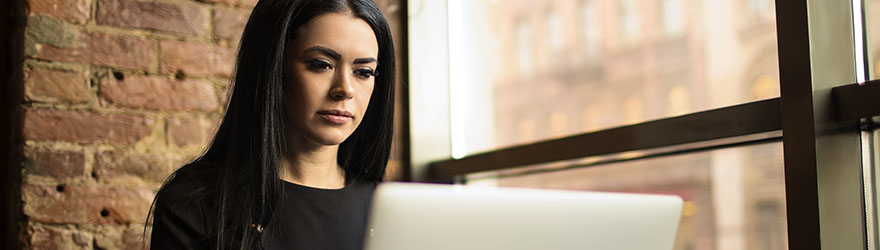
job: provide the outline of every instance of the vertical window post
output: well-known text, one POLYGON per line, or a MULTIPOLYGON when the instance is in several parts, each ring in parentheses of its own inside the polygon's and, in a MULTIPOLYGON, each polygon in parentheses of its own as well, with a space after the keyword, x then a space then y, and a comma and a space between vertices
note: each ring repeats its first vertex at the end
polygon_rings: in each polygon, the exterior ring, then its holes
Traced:
POLYGON ((852 1, 818 0, 776 0, 777 16, 783 138, 789 238, 789 249, 865 249, 865 216, 862 184, 858 126, 854 123, 834 122, 831 93, 831 87, 849 84, 856 81, 852 12, 852 1))

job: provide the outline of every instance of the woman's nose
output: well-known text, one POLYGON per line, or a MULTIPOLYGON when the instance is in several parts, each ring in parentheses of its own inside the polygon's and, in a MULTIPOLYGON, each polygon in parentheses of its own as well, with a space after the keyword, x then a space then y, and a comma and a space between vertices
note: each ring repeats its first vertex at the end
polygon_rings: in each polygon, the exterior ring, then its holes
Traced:
POLYGON ((346 70, 341 70, 334 78, 334 82, 329 94, 332 99, 340 101, 349 99, 353 98, 354 92, 355 91, 352 85, 352 80, 350 74, 345 74, 346 70))

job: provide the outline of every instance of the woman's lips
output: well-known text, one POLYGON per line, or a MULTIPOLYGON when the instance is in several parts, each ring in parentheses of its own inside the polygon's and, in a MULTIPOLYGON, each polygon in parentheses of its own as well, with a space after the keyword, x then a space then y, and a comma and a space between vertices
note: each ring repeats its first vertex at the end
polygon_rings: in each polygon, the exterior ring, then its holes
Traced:
POLYGON ((322 118, 331 123, 338 124, 344 124, 350 122, 353 118, 350 112, 342 110, 324 110, 317 112, 322 118))

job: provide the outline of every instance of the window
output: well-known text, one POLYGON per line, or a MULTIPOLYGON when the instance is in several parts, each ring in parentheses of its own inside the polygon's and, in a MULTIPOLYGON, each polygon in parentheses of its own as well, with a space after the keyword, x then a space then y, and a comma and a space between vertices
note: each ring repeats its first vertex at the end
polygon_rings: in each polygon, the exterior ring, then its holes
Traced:
MULTIPOLYGON (((489 22, 485 33, 501 39, 470 40, 469 46, 497 47, 498 71, 489 72, 488 80, 473 80, 450 71, 450 81, 412 73, 410 93, 432 93, 411 96, 412 102, 432 101, 449 104, 450 110, 423 114, 418 106, 411 110, 413 171, 417 180, 515 186, 644 192, 661 186, 689 189, 666 177, 704 173, 709 182, 695 184, 714 197, 708 206, 705 200, 689 199, 684 211, 685 217, 676 247, 700 249, 855 249, 869 244, 866 236, 877 238, 876 230, 863 225, 877 225, 875 217, 863 193, 875 192, 862 169, 871 169, 865 157, 876 157, 876 152, 862 151, 863 131, 875 130, 879 105, 867 105, 850 112, 842 107, 863 101, 874 103, 880 92, 878 81, 858 86, 855 71, 874 69, 876 46, 855 47, 860 33, 859 5, 849 1, 787 1, 779 7, 769 0, 693 0, 679 3, 656 0, 524 1, 520 2, 447 0, 460 11, 450 10, 450 33, 466 23, 489 22), (525 26, 531 34, 523 37, 540 58, 545 44, 553 43, 539 31, 552 22, 540 17, 549 9, 561 17, 578 16, 582 19, 560 18, 564 35, 567 27, 580 27, 581 36, 563 36, 563 44, 582 44, 598 38, 600 56, 586 61, 580 49, 563 47, 551 70, 537 66, 528 77, 511 70, 521 40, 507 40, 525 26), (676 8, 684 12, 681 39, 659 39, 647 20, 658 20, 675 31, 675 21, 665 20, 664 13, 674 13, 676 8), (443 129, 428 133, 420 129, 448 118, 448 131, 459 136, 445 136, 443 129), (450 86, 450 93, 421 91, 434 85, 450 86), (597 16, 597 38, 590 38, 590 16, 597 16), (859 53, 868 53, 866 66, 854 63, 859 53), (467 144, 473 138, 491 138, 484 144, 467 144), (696 218, 712 213, 711 221, 696 218), (474 12, 472 5, 485 6, 474 12), (459 153, 436 154, 444 150, 459 153), (568 24, 569 20, 586 24, 568 24)), ((449 46, 449 61, 438 60, 440 67, 471 67, 474 59, 455 46, 449 46)), ((865 0, 866 20, 871 20, 876 0, 865 0)), ((410 58, 422 60, 422 50, 410 50, 410 58)), ((423 61, 409 65, 414 68, 437 66, 423 61)), ((665 192, 692 197, 667 187, 665 192)), ((410 36, 410 44, 418 44, 420 38, 410 36)), ((415 23, 423 20, 417 15, 411 18, 415 23)), ((450 36, 450 44, 460 40, 450 36)), ((864 39, 873 43, 873 35, 864 39)))
POLYGON ((876 126, 880 123, 880 119, 875 118, 871 129, 863 133, 863 141, 862 150, 868 155, 863 160, 868 162, 867 166, 873 166, 865 170, 866 179, 865 177, 866 194, 865 199, 866 205, 867 227, 869 242, 876 242, 870 246, 876 249, 876 243, 880 236, 879 228, 880 230, 880 220, 878 220, 878 213, 880 213, 880 186, 880 126, 876 126))
POLYGON ((581 21, 580 28, 581 39, 583 44, 582 48, 586 55, 586 57, 592 60, 599 56, 601 47, 600 32, 600 17, 596 5, 596 0, 582 2, 580 6, 580 17, 581 21))
POLYGON ((865 3, 865 13, 866 11, 865 21, 867 33, 866 41, 868 41, 866 50, 868 53, 866 57, 868 60, 867 62, 869 66, 868 69, 873 71, 867 73, 869 74, 868 79, 880 79, 880 0, 867 0, 865 3))
MULTIPOLYGON (((865 190, 866 214, 868 219, 867 224, 869 247, 878 248, 878 240, 880 240, 880 219, 877 218, 880 213, 880 197, 880 118, 874 117, 864 129, 867 130, 862 133, 862 142, 863 162, 868 162, 865 174, 865 190)), ((865 74, 867 80, 875 80, 880 79, 880 0, 866 0, 864 3, 865 13, 864 20, 866 35, 865 40, 867 43, 864 49, 867 54, 864 55, 867 72, 865 74)))
POLYGON ((640 19, 639 17, 637 0, 620 0, 618 7, 619 9, 618 14, 621 40, 630 43, 636 43, 640 38, 640 19))
MULTIPOLYGON (((549 45, 550 57, 554 57, 558 55, 562 51, 564 45, 564 41, 562 29, 562 19, 559 14, 555 11, 551 10, 546 15, 546 20, 547 34, 549 41, 549 45)), ((549 61, 554 62, 552 59, 549 61)))
POLYGON ((531 31, 527 23, 523 22, 519 22, 516 27, 516 35, 515 39, 516 43, 516 51, 518 66, 521 75, 526 76, 531 75, 535 67, 534 64, 535 59, 532 50, 533 46, 531 41, 533 36, 532 37, 531 31))
POLYGON ((748 17, 761 20, 765 20, 772 17, 770 8, 771 2, 768 0, 747 0, 746 9, 746 13, 748 17))
POLYGON ((621 162, 595 163, 596 159, 580 159, 563 163, 549 164, 505 171, 472 174, 467 180, 468 184, 513 187, 665 194, 680 195, 686 201, 675 243, 674 250, 695 249, 710 249, 714 246, 727 246, 721 249, 762 249, 771 250, 786 249, 785 197, 783 172, 782 145, 779 141, 768 143, 669 156, 662 156, 621 162))
POLYGON ((663 28, 664 32, 669 36, 677 36, 682 34, 685 30, 684 26, 686 21, 684 20, 687 16, 684 10, 683 0, 661 0, 661 6, 662 12, 661 12, 663 28))
MULTIPOLYGON (((451 144, 456 157, 510 146, 675 116, 759 100, 778 97, 778 67, 774 23, 750 27, 762 30, 771 27, 770 31, 748 39, 740 39, 734 15, 707 20, 708 14, 700 14, 688 19, 682 19, 684 0, 662 0, 653 5, 639 5, 640 0, 530 1, 526 4, 512 4, 502 1, 478 0, 452 4, 460 11, 449 29, 453 32, 449 64, 452 80, 451 106, 460 108, 451 111, 451 118, 457 124, 452 128, 460 142, 451 144), (627 39, 600 32, 600 27, 626 27, 639 34, 639 20, 654 20, 639 16, 665 12, 671 21, 665 22, 695 39, 658 39, 630 45, 624 50, 603 51, 603 44, 628 44, 627 39), (581 36, 567 36, 566 28, 580 30, 581 36), (620 8, 619 16, 601 11, 620 8), (584 44, 586 46, 566 47, 566 44, 584 44), (596 111, 584 112, 586 107, 595 107, 596 111), (754 87, 759 76, 762 86, 754 87), (601 18, 606 13, 613 18, 601 18)), ((706 3, 706 11, 723 12, 743 0, 714 0, 706 3)))

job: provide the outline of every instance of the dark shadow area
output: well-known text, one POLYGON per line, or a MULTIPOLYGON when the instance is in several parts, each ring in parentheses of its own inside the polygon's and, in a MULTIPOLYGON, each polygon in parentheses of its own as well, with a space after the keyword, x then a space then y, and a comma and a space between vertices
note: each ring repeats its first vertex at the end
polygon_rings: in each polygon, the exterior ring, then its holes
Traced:
POLYGON ((0 230, 2 249, 18 249, 22 248, 21 236, 24 231, 21 190, 22 146, 23 111, 20 106, 24 99, 23 63, 24 55, 24 37, 27 3, 23 0, 12 0, 8 1, 0 1, 0 10, 4 10, 3 15, 0 19, 0 45, 2 49, 0 53, 0 78, 4 83, 0 100, 0 122, 0 160, 3 164, 2 184, 2 206, 0 206, 0 221, 4 222, 0 230))

